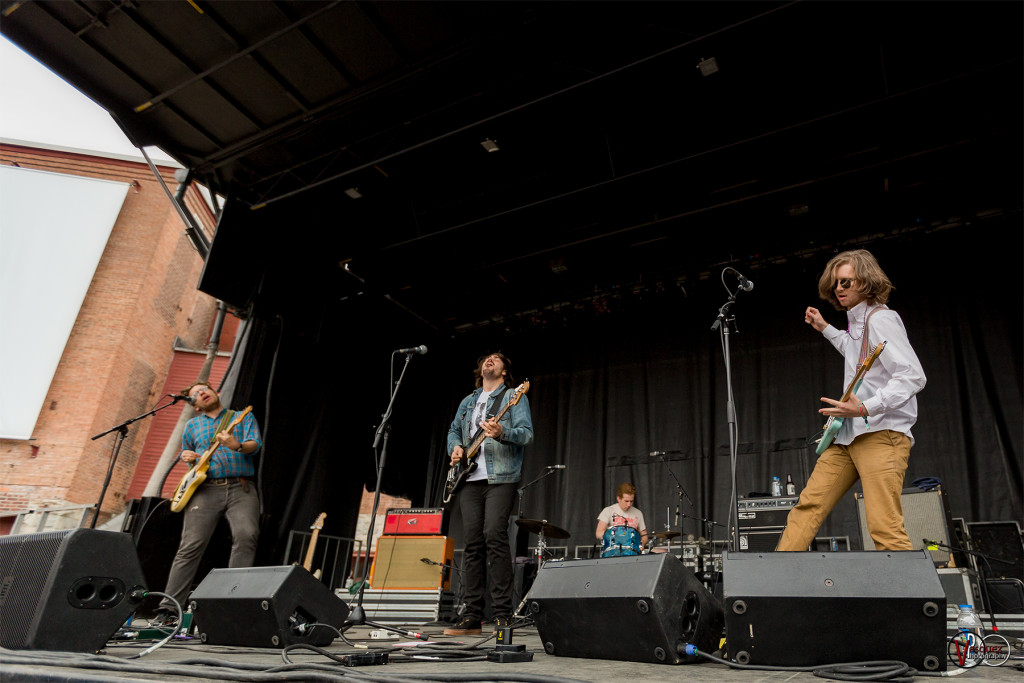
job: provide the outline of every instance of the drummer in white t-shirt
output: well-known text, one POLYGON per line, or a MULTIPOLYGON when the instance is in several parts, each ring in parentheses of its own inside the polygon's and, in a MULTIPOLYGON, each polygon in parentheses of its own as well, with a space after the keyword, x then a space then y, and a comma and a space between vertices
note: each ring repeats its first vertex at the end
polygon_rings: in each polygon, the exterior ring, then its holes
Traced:
POLYGON ((641 547, 646 547, 648 536, 642 512, 638 509, 633 507, 636 491, 635 486, 630 483, 623 483, 618 486, 616 493, 617 503, 604 508, 599 514, 595 537, 601 541, 608 528, 618 526, 628 526, 637 530, 641 537, 641 547))

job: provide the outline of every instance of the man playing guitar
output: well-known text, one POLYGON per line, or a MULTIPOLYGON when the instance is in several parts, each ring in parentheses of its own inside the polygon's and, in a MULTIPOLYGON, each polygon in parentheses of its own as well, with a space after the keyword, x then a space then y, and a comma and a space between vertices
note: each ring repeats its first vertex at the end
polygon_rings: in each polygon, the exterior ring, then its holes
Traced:
POLYGON ((514 502, 516 485, 520 480, 525 446, 533 440, 533 427, 528 398, 524 394, 498 421, 494 417, 507 399, 505 391, 514 387, 508 358, 499 352, 480 358, 475 371, 477 389, 462 401, 448 432, 447 446, 452 466, 462 460, 465 447, 474 441, 478 430, 482 430, 486 437, 476 455, 477 466, 457 495, 464 530, 463 581, 466 610, 462 619, 443 633, 447 635, 473 635, 481 633, 485 601, 485 575, 498 628, 509 626, 512 612, 513 571, 508 532, 508 525, 514 502))
POLYGON ((885 306, 893 286, 871 253, 863 249, 839 253, 828 262, 818 284, 819 295, 839 310, 847 310, 848 328, 842 332, 827 323, 816 308, 807 307, 803 320, 824 336, 844 356, 844 378, 849 383, 870 349, 885 341, 885 349, 865 374, 857 390, 845 401, 821 398, 828 406, 818 410, 824 416, 846 418, 831 445, 822 452, 796 505, 790 513, 777 549, 791 551, 807 550, 824 519, 858 479, 862 480, 867 525, 876 550, 913 550, 904 525, 901 496, 909 454, 914 441, 911 430, 918 417, 916 394, 925 386, 926 377, 899 315, 885 306))

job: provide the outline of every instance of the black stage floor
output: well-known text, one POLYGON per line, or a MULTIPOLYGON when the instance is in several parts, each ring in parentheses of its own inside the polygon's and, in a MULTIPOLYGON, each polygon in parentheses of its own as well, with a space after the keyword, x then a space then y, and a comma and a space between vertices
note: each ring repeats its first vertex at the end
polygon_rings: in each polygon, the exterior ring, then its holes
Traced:
MULTIPOLYGON (((429 637, 430 641, 371 639, 369 626, 349 628, 346 635, 356 648, 337 639, 321 653, 301 648, 289 650, 211 645, 196 639, 173 639, 162 647, 133 660, 153 642, 111 641, 100 655, 0 650, 0 680, 21 683, 47 682, 238 681, 387 681, 391 680, 528 681, 621 681, 633 679, 656 682, 686 679, 702 681, 803 681, 820 680, 811 672, 738 670, 713 662, 674 665, 552 656, 545 653, 535 627, 520 627, 513 632, 512 644, 523 644, 534 658, 527 662, 488 662, 486 654, 496 646, 486 627, 482 637, 450 637, 442 635, 443 625, 414 627, 429 637), (389 664, 353 667, 333 661, 326 653, 336 656, 371 652, 377 648, 391 648, 389 664), (464 653, 466 660, 453 659, 456 650, 464 653)), ((945 675, 955 675, 961 680, 1022 681, 1022 660, 1012 658, 1000 667, 980 665, 967 670, 949 668, 945 675)), ((1011 638, 1016 656, 1024 657, 1020 638, 1011 638)), ((794 646, 814 649, 814 643, 801 643, 794 646)))

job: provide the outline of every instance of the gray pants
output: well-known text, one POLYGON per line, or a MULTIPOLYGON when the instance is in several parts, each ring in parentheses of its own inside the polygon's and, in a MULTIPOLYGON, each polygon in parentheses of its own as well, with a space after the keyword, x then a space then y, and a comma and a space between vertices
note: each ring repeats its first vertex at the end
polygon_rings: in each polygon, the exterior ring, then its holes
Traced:
MULTIPOLYGON (((184 512, 184 520, 180 543, 170 571, 165 592, 179 602, 183 611, 187 609, 186 601, 204 552, 223 514, 229 522, 232 538, 229 568, 250 567, 254 561, 258 538, 259 500, 254 482, 246 482, 245 491, 237 479, 232 478, 225 486, 208 481, 199 486, 190 499, 184 512)), ((158 608, 174 611, 172 602, 164 597, 158 608)))

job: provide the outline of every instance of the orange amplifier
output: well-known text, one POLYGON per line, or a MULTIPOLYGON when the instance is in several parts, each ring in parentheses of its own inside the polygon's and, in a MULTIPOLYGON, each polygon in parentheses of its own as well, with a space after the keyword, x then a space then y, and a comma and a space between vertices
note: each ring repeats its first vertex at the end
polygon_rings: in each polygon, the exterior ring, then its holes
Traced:
POLYGON ((382 536, 378 540, 369 579, 370 587, 374 589, 438 589, 449 590, 454 541, 451 537, 437 536, 382 536))
POLYGON ((386 511, 383 535, 419 535, 446 536, 448 532, 448 511, 443 508, 391 508, 386 511))

